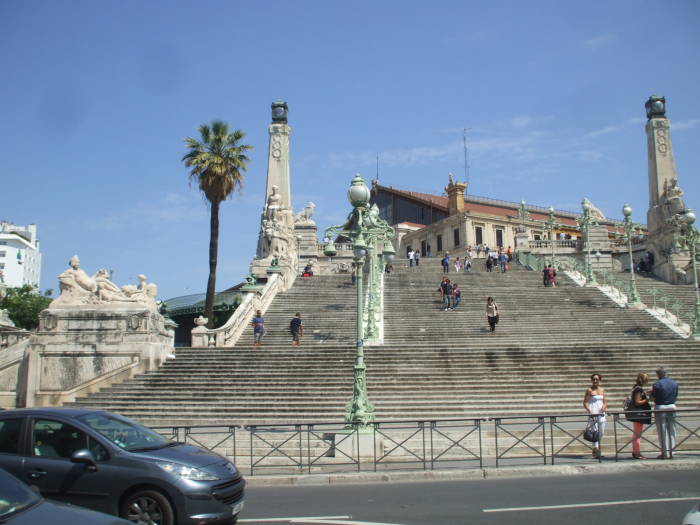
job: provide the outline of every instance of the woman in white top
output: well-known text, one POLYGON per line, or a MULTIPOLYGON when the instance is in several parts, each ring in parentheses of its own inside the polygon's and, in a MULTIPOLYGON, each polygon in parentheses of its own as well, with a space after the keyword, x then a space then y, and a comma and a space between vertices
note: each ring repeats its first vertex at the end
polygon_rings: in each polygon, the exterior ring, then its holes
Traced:
MULTIPOLYGON (((607 403, 604 389, 601 385, 602 375, 595 373, 591 375, 591 387, 587 388, 584 396, 583 405, 586 410, 590 415, 598 417, 599 433, 599 439, 602 439, 605 427, 605 415, 607 408, 607 403)), ((592 453, 595 458, 600 458, 601 454, 600 445, 600 441, 593 442, 593 448, 592 453)))

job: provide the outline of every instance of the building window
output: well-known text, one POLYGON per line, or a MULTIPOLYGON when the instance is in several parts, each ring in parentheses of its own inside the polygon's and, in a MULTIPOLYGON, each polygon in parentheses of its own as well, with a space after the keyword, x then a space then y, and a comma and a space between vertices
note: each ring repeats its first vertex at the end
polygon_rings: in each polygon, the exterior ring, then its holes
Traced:
POLYGON ((475 229, 475 242, 478 246, 479 245, 483 244, 483 230, 481 226, 476 226, 475 229))
POLYGON ((421 256, 425 257, 427 254, 427 245, 426 240, 422 240, 421 243, 421 248, 420 253, 421 251, 421 256))
POLYGON ((0 270, 5 269, 5 263, 0 263, 0 270))
POLYGON ((7 245, 7 241, 0 241, 0 245, 7 245))
POLYGON ((441 252, 443 248, 442 247, 442 235, 437 235, 436 239, 437 245, 437 252, 441 252))
POLYGON ((503 230, 501 229, 496 229, 496 245, 499 247, 503 247, 503 230))
POLYGON ((459 228, 455 228, 454 230, 453 228, 453 234, 454 246, 455 248, 459 246, 460 246, 460 233, 459 228))
POLYGON ((6 255, 6 251, 0 251, 0 258, 4 258, 6 255))

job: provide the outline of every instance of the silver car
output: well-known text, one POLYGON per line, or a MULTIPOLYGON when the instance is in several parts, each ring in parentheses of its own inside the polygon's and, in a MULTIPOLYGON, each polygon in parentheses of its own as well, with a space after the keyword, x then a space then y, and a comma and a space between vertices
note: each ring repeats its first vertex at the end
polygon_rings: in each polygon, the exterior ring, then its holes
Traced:
POLYGON ((44 497, 74 504, 121 517, 133 522, 150 525, 234 524, 243 506, 245 481, 235 466, 222 456, 191 445, 170 441, 154 431, 118 415, 102 411, 65 408, 39 408, 0 411, 0 467, 37 488, 44 497))

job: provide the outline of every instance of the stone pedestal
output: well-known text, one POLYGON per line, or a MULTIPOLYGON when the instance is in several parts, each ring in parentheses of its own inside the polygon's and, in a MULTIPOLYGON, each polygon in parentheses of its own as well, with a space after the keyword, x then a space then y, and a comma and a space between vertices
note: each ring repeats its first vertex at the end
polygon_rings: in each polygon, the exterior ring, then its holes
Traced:
POLYGON ((318 251, 317 228, 315 223, 310 221, 307 223, 296 223, 294 229, 294 234, 296 245, 299 251, 298 255, 300 260, 300 264, 301 270, 308 263, 315 265, 318 260, 318 251))
POLYGON ((165 322, 163 316, 149 308, 134 305, 121 307, 74 306, 66 309, 52 308, 42 311, 38 331, 30 338, 26 359, 26 382, 21 397, 25 406, 56 406, 123 380, 136 374, 157 369, 174 350, 174 331, 165 322))
MULTIPOLYGON (((594 271, 612 270, 612 255, 607 226, 603 225, 591 225, 589 231, 589 240, 591 244, 590 248, 591 254, 591 265, 594 271)), ((583 257, 587 257, 587 252, 584 245, 583 257)))
MULTIPOLYGON (((375 437, 374 433, 371 429, 366 431, 341 431, 335 433, 335 439, 334 443, 336 452, 335 457, 342 457, 357 458, 359 451, 359 460, 370 460, 374 458, 375 452, 375 437)), ((376 451, 377 457, 383 456, 385 447, 383 440, 379 439, 376 445, 377 449, 376 451)))
POLYGON ((527 230, 523 228, 518 227, 515 234, 515 250, 518 250, 526 252, 529 251, 529 234, 527 230))

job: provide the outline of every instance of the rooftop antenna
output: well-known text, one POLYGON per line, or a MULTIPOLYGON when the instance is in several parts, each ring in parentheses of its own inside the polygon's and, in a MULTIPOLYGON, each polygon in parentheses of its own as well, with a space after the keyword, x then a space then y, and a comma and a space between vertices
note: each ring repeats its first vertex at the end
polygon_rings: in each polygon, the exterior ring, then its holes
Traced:
POLYGON ((467 134, 468 128, 463 128, 463 137, 464 159, 464 173, 465 181, 467 184, 467 189, 469 184, 469 172, 468 155, 467 138, 467 134))

